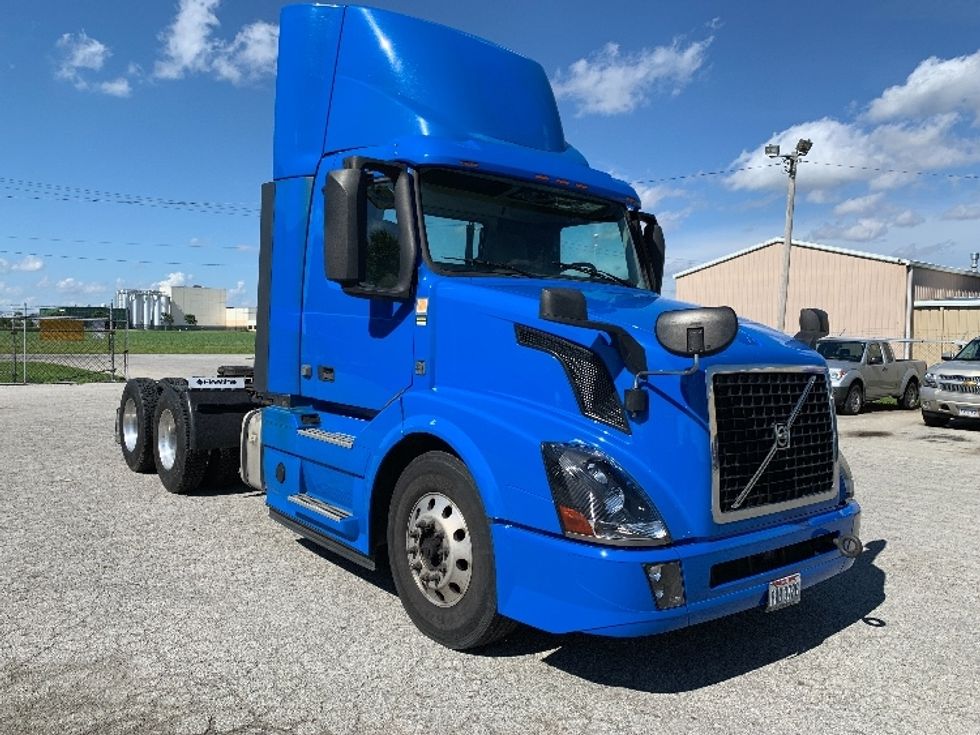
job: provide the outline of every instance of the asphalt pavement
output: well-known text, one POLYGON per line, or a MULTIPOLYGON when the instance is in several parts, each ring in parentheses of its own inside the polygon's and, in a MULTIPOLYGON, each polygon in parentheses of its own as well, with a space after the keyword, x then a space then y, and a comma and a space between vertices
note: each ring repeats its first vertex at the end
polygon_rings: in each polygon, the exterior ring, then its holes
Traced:
MULTIPOLYGON (((168 494, 155 476, 130 474, 111 435, 120 385, 0 387, 0 734, 23 733, 335 733, 723 733, 746 732, 918 733, 966 735, 980 732, 976 693, 980 675, 980 543, 980 428, 926 429, 916 413, 887 408, 840 419, 841 443, 856 477, 867 550, 848 573, 804 592, 801 605, 772 614, 755 611, 659 637, 621 641, 577 635, 553 636, 523 628, 498 647, 478 653, 452 653, 420 635, 403 612, 387 572, 368 573, 315 548, 268 519, 262 494, 241 488, 182 497, 168 494)), ((178 369, 221 364, 221 356, 201 356, 178 369)))

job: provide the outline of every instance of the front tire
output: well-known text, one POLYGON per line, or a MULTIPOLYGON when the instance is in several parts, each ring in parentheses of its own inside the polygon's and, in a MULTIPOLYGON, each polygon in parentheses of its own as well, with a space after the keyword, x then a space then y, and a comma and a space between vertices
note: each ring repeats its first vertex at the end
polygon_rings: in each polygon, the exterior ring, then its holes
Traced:
POLYGON ((899 403, 901 407, 906 410, 912 410, 919 407, 920 400, 919 387, 918 382, 914 379, 910 379, 903 393, 899 403))
POLYGON ((118 438, 124 459, 131 470, 140 473, 152 473, 155 468, 153 448, 153 419, 159 395, 159 387, 155 381, 144 378, 136 378, 128 381, 124 388, 120 403, 117 426, 118 438))
POLYGON ((864 394, 863 389, 860 383, 852 384, 847 393, 844 401, 841 407, 841 413, 849 415, 856 415, 860 413, 864 405, 864 394))
POLYGON ((154 437, 153 446, 157 472, 165 488, 171 493, 184 494, 192 492, 200 486, 208 465, 209 452, 202 450, 195 450, 190 448, 190 420, 188 404, 174 387, 167 385, 164 389, 157 404, 154 416, 154 437))
POLYGON ((951 417, 940 413, 928 412, 924 410, 922 412, 922 418, 925 425, 931 427, 944 427, 950 422, 951 417))
POLYGON ((394 490, 388 517, 387 541, 393 580, 405 610, 416 626, 427 636, 449 648, 463 650, 486 645, 504 636, 513 629, 515 623, 497 613, 496 583, 493 550, 488 520, 475 484, 464 464, 456 457, 441 451, 430 451, 414 459, 400 476, 394 490))

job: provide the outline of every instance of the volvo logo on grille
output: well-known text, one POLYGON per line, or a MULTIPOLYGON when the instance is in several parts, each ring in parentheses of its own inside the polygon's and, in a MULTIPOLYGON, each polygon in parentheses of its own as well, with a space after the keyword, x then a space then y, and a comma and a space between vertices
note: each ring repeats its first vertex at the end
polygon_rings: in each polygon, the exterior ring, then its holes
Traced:
POLYGON ((791 431, 789 425, 782 423, 778 423, 774 425, 775 446, 777 450, 784 450, 790 448, 791 444, 791 431))

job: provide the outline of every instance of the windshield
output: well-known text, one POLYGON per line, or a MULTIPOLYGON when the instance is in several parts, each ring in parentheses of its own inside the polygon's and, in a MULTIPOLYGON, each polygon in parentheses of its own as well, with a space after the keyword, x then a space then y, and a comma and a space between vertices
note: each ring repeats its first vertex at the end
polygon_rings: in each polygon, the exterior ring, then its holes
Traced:
POLYGON ((819 354, 827 360, 834 360, 858 363, 860 362, 864 353, 865 343, 858 341, 828 341, 817 343, 816 348, 819 354))
POLYGON ((625 207, 618 203, 590 198, 555 189, 529 185, 513 181, 431 168, 423 172, 421 178, 422 205, 429 257, 440 273, 478 273, 526 277, 601 281, 641 288, 649 288, 634 247, 625 207))
POLYGON ((959 360, 980 361, 980 338, 973 340, 969 343, 956 355, 954 359, 959 360))

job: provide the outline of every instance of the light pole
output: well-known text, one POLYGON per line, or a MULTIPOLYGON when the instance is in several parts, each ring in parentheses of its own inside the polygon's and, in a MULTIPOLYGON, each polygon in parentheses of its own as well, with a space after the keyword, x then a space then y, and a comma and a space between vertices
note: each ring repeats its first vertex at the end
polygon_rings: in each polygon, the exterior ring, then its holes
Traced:
POLYGON ((790 267, 793 221, 795 201, 796 177, 798 159, 806 155, 812 147, 812 141, 808 139, 800 139, 792 153, 780 154, 780 148, 778 144, 770 144, 765 146, 765 154, 771 158, 783 158, 785 169, 789 176, 786 213, 785 229, 783 241, 783 259, 778 308, 777 313, 779 331, 784 332, 785 326, 790 267))

